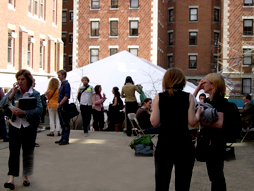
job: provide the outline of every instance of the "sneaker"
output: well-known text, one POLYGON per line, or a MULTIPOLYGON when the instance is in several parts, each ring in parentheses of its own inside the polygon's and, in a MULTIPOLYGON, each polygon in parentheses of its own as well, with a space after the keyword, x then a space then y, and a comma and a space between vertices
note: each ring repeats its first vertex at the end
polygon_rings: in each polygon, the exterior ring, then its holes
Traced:
POLYGON ((87 137, 88 135, 88 133, 85 133, 84 136, 87 137))

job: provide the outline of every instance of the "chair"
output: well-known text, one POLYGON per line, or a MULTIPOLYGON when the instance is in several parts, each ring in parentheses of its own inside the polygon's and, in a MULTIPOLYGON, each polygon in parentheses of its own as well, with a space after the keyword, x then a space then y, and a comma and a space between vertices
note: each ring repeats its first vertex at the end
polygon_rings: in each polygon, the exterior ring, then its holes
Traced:
POLYGON ((254 139, 254 136, 250 133, 253 132, 254 132, 254 128, 247 127, 249 128, 245 129, 242 129, 243 132, 245 132, 245 134, 242 140, 241 141, 242 143, 248 134, 252 136, 254 139))

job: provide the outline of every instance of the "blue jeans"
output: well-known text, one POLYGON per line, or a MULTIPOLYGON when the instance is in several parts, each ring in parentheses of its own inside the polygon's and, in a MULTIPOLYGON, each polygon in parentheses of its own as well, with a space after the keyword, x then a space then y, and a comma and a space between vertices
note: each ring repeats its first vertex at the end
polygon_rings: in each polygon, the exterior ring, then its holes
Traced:
POLYGON ((144 132, 144 134, 159 134, 160 126, 161 126, 160 123, 158 127, 153 127, 153 126, 149 128, 147 128, 144 132))
POLYGON ((62 128, 62 133, 60 141, 65 142, 69 142, 70 129, 69 118, 67 113, 65 113, 65 108, 61 107, 57 107, 57 111, 59 116, 60 124, 62 128))

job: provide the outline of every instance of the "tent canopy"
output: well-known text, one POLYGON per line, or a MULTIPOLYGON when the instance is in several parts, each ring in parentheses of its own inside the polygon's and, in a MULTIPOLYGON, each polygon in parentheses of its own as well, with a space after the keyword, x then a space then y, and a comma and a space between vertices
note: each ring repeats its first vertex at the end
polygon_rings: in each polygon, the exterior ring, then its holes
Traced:
MULTIPOLYGON (((143 90, 147 97, 149 97, 153 99, 156 94, 162 91, 162 81, 164 74, 166 70, 162 68, 136 56, 126 51, 123 51, 118 53, 93 63, 73 70, 67 73, 67 79, 71 86, 71 97, 70 102, 77 102, 76 100, 78 89, 82 84, 80 79, 84 76, 86 76, 90 79, 89 85, 92 85, 94 87, 97 85, 101 85, 102 89, 102 93, 106 94, 107 99, 103 105, 107 107, 111 103, 113 99, 112 88, 116 86, 118 87, 120 92, 127 76, 131 76, 135 84, 140 84, 143 86, 143 90)), ((46 91, 49 79, 45 81, 38 83, 35 88, 42 94, 46 91)), ((183 91, 193 93, 196 87, 196 86, 188 81, 183 91)), ((139 103, 140 102, 139 95, 136 91, 136 97, 139 103)))

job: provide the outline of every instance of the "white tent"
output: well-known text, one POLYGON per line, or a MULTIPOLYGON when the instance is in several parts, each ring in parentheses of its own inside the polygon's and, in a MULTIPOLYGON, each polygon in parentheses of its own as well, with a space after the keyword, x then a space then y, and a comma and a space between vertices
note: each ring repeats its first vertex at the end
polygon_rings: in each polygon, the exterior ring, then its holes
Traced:
MULTIPOLYGON (((115 85, 118 87, 120 92, 123 85, 124 85, 126 76, 131 76, 135 84, 140 84, 143 86, 143 90, 147 97, 154 98, 155 94, 156 94, 162 91, 162 79, 166 70, 134 55, 126 51, 123 51, 118 53, 93 63, 71 71, 67 73, 67 79, 71 86, 71 97, 70 102, 76 102, 77 93, 78 89, 81 85, 81 78, 86 75, 90 80, 89 84, 95 87, 95 85, 102 85, 102 93, 106 94, 107 99, 103 105, 107 107, 113 99, 112 89, 115 85)), ((37 83, 35 89, 37 90, 42 94, 46 91, 49 80, 43 82, 37 83)), ((184 91, 188 92, 193 93, 196 87, 196 86, 191 83, 187 82, 186 86, 184 91)), ((136 97, 140 103, 139 93, 136 93, 136 97)))

